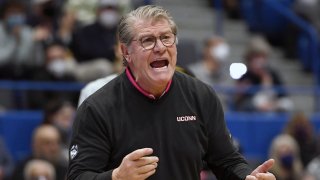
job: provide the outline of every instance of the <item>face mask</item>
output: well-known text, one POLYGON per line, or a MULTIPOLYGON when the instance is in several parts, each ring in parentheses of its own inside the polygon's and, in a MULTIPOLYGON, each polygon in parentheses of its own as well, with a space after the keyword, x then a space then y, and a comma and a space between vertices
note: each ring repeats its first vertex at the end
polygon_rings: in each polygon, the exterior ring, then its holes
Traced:
POLYGON ((55 76, 60 77, 64 75, 66 71, 67 67, 67 63, 66 60, 60 59, 55 59, 51 61, 47 66, 48 71, 54 74, 55 76))
POLYGON ((290 170, 292 169, 294 158, 292 154, 287 154, 282 156, 281 155, 280 160, 282 165, 285 169, 290 170))
POLYGON ((109 10, 102 12, 99 17, 99 19, 100 23, 106 27, 110 27, 108 28, 114 27, 116 26, 119 20, 119 15, 117 11, 113 10, 109 10))
POLYGON ((229 50, 229 46, 225 43, 221 43, 223 44, 220 44, 215 47, 211 48, 210 52, 213 57, 219 61, 225 61, 229 54, 230 48, 229 50))
POLYGON ((9 29, 11 29, 18 26, 22 26, 25 22, 25 16, 21 14, 14 14, 16 15, 11 15, 6 19, 6 23, 9 29))

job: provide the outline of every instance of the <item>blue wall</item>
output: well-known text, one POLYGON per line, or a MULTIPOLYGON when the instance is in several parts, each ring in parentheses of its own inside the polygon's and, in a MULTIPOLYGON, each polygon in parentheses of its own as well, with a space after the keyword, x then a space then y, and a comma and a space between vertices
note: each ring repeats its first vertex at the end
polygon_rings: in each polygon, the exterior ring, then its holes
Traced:
MULTIPOLYGON (((228 112, 226 115, 226 121, 232 135, 234 137, 240 142, 245 156, 250 159, 254 159, 260 161, 267 158, 268 150, 271 142, 274 137, 282 131, 287 122, 290 118, 290 114, 272 114, 250 113, 234 113, 228 112)), ((29 155, 31 151, 31 142, 32 132, 37 125, 41 123, 43 115, 40 111, 14 111, 12 112, 4 113, 0 114, 0 134, 5 141, 15 161, 20 160, 29 155)), ((312 124, 313 122, 318 133, 320 132, 320 114, 311 116, 312 124)))

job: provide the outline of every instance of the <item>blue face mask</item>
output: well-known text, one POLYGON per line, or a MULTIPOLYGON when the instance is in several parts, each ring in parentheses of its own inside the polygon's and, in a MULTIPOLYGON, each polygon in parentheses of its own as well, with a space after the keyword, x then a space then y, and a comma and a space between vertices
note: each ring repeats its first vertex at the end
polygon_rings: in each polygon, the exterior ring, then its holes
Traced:
POLYGON ((281 163, 284 168, 288 170, 291 170, 293 166, 294 156, 291 154, 284 154, 286 155, 282 155, 280 158, 281 163))
POLYGON ((10 29, 13 29, 14 27, 21 26, 25 24, 25 16, 21 14, 16 14, 14 15, 10 15, 6 20, 7 27, 10 29))

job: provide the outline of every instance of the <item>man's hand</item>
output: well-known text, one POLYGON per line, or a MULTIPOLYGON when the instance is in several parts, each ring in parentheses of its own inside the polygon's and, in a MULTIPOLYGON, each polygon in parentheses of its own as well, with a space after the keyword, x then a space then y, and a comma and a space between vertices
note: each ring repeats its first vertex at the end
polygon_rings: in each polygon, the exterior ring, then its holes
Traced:
POLYGON ((139 149, 135 151, 134 151, 123 158, 122 162, 119 167, 113 170, 112 175, 112 180, 143 180, 154 174, 156 170, 158 164, 159 158, 155 156, 147 156, 152 154, 153 150, 150 148, 142 148, 144 149, 139 149))
POLYGON ((245 180, 276 180, 275 176, 267 171, 273 166, 274 162, 274 160, 273 159, 269 159, 269 160, 265 162, 261 165, 256 168, 251 174, 247 176, 245 180))

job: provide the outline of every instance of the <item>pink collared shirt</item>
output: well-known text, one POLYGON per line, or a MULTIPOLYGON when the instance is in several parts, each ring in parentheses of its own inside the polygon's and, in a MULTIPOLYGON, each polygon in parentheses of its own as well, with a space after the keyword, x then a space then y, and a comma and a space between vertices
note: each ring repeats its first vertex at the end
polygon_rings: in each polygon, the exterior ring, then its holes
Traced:
MULTIPOLYGON (((154 95, 146 91, 140 87, 134 79, 134 78, 130 71, 128 67, 126 69, 126 74, 129 80, 137 90, 147 97, 151 99, 155 99, 153 100, 157 99, 154 95)), ((159 98, 161 98, 164 94, 168 92, 172 82, 172 80, 170 80, 166 88, 162 94, 159 98)))

